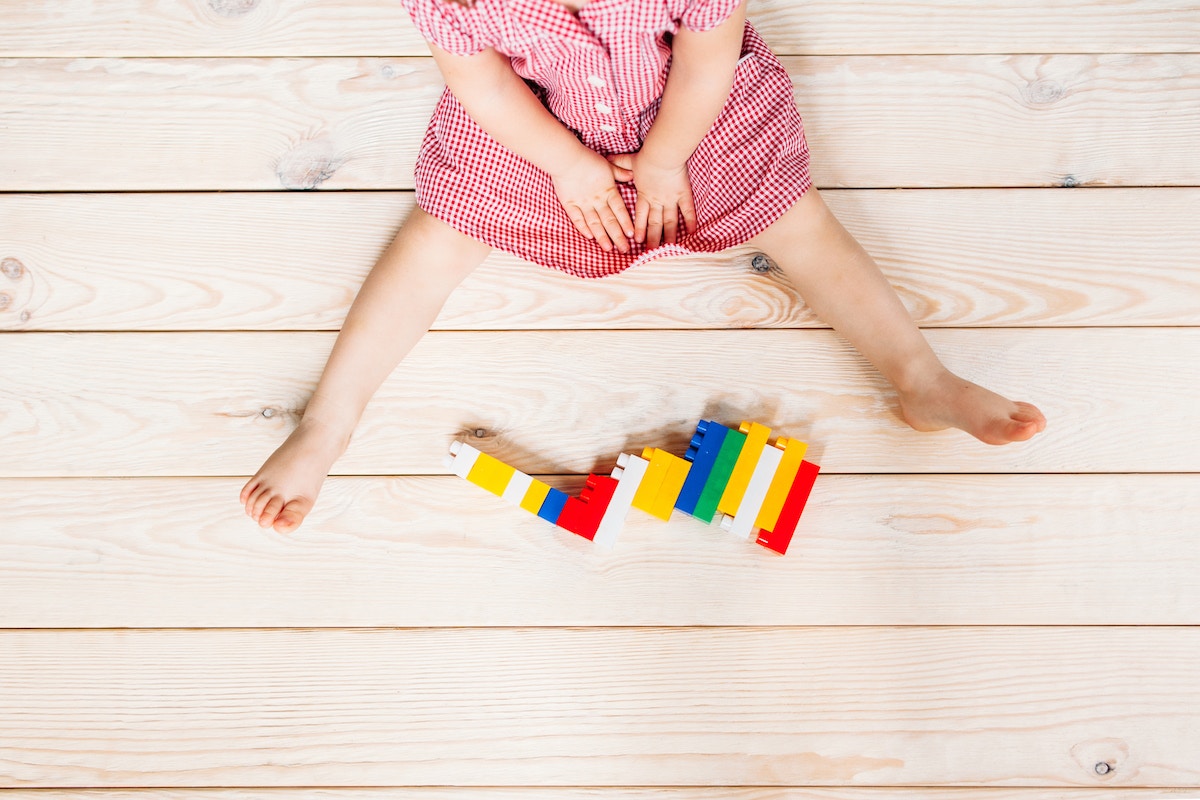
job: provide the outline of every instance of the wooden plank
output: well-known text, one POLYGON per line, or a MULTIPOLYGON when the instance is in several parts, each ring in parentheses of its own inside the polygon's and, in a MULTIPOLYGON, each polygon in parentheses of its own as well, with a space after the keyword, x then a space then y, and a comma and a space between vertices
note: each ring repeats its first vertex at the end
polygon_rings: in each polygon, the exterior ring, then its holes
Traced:
MULTIPOLYGON (((1125 625, 1200 624, 1200 547, 1195 536, 1194 510, 1200 507, 1200 475, 844 476, 822 476, 788 555, 783 558, 677 513, 669 524, 632 512, 614 551, 605 552, 456 478, 331 478, 306 526, 286 537, 254 527, 237 504, 238 479, 11 479, 0 481, 0 586, 4 587, 0 626, 22 628, 429 626, 860 625, 1125 625)), ((581 481, 560 476, 546 480, 574 494, 581 481)))
POLYGON ((821 785, 1196 786, 1200 687, 1194 675, 1200 652, 1200 628, 1020 628, 511 629, 206 631, 13 631, 0 634, 0 754, 5 764, 2 785, 24 788, 84 786, 539 785, 821 785))
MULTIPOLYGON (((529 473, 584 473, 631 447, 660 446, 681 453, 699 418, 752 419, 814 444, 809 454, 829 472, 1200 472, 1200 411, 1188 390, 1200 384, 1200 329, 1014 330, 929 330, 929 339, 953 371, 1039 405, 1050 421, 1048 431, 1027 444, 989 447, 956 430, 921 435, 903 424, 885 382, 832 331, 622 331, 493 333, 441 332, 427 334, 368 407, 350 448, 334 468, 336 474, 437 474, 452 439, 478 431, 477 446, 529 473)), ((0 438, 5 444, 4 476, 250 475, 283 439, 314 388, 334 335, 319 333, 25 334, 9 336, 0 366, 0 438)))
MULTIPOLYGON (((869 0, 801 4, 782 0, 751 0, 748 15, 777 52, 796 54, 886 54, 990 53, 1197 52, 1200 47, 1200 13, 1190 0, 1061 0, 1052 4, 1030 2, 980 3, 969 0, 928 0, 920 4, 869 0)), ((426 51, 401 5, 385 0, 290 2, 283 0, 210 0, 194 3, 148 3, 126 0, 67 6, 27 0, 8 0, 0 36, 0 51, 13 56, 272 56, 423 55, 426 51)))
MULTIPOLYGON (((0 330, 332 330, 338 328, 362 279, 413 204, 410 193, 317 193, 33 195, 0 195, 0 259, 7 259, 0 280, 0 330)), ((828 204, 880 262, 919 323, 925 326, 1065 326, 1200 325, 1200 280, 1196 279, 1195 254, 1200 248, 1200 190, 1188 188, 1061 190, 824 191, 828 204)), ((671 259, 601 281, 580 281, 498 252, 453 295, 435 327, 445 329, 817 327, 822 325, 782 282, 753 271, 750 250, 741 248, 720 256, 671 259)))
POLYGON ((288 788, 116 789, 34 790, 0 789, 0 796, 8 800, 288 800, 298 797, 328 800, 505 800, 1195 800, 1196 795, 1183 793, 1178 789, 1156 789, 1113 787, 1101 789, 1079 788, 1000 788, 992 787, 958 788, 928 787, 849 788, 633 787, 543 788, 429 787, 387 787, 383 788, 288 788))
MULTIPOLYGON (((0 84, 7 91, 5 125, 0 131, 0 188, 8 191, 266 189, 410 189, 415 153, 442 83, 428 58, 222 59, 79 59, 10 59, 0 62, 0 84)), ((787 58, 814 155, 813 175, 820 187, 889 187, 1141 185, 1194 185, 1200 182, 1200 152, 1192 145, 1200 118, 1200 55, 1024 55, 1020 56, 896 56, 787 58)))

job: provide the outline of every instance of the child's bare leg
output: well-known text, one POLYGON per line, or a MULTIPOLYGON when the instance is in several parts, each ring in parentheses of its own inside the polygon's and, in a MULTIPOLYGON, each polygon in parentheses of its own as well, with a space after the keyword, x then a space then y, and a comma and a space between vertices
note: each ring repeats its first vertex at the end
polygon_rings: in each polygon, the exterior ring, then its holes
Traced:
POLYGON ((319 382, 297 428, 241 490, 241 499, 248 515, 263 527, 272 526, 282 533, 296 529, 310 510, 333 462, 345 451, 351 433, 371 396, 434 321, 448 295, 489 253, 490 247, 459 232, 416 207, 365 280, 340 331, 319 382))
POLYGON ((815 189, 806 193, 783 217, 750 242, 777 263, 813 311, 854 345, 897 389, 904 418, 914 429, 926 431, 957 427, 992 445, 1029 439, 1045 428, 1045 417, 1031 404, 1011 401, 949 372, 940 362, 871 257, 834 217, 815 189))

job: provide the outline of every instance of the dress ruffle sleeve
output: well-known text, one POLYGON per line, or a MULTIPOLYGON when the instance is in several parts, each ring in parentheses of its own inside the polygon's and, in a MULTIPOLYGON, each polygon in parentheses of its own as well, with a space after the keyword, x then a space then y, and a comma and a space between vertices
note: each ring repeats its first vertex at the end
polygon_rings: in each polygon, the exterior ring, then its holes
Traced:
POLYGON ((487 45, 477 33, 470 9, 448 0, 401 0, 419 33, 428 41, 448 52, 458 55, 472 55, 486 49, 487 45))
POLYGON ((689 0, 680 18, 682 25, 692 31, 705 31, 716 27, 730 17, 740 4, 741 0, 689 0))

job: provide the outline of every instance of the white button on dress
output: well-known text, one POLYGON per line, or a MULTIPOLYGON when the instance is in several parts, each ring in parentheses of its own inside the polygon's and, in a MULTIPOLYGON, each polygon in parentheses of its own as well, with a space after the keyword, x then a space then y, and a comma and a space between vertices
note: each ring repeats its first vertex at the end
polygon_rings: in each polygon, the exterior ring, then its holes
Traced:
POLYGON ((601 124, 599 127, 601 131, 611 133, 617 131, 616 127, 610 124, 601 124))
POLYGON ((612 107, 602 102, 596 102, 594 106, 597 111, 603 114, 611 114, 613 110, 612 107))
POLYGON ((589 75, 587 78, 588 83, 597 88, 604 88, 607 86, 607 82, 602 77, 595 75, 589 75))

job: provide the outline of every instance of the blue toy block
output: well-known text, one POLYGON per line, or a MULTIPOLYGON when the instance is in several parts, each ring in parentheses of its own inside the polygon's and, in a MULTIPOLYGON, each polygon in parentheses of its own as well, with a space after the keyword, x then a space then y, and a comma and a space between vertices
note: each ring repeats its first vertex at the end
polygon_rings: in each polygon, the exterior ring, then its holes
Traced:
POLYGON ((556 523, 569 497, 566 493, 551 487, 538 512, 538 516, 552 523, 556 523))
POLYGON ((696 432, 684 457, 693 464, 674 507, 686 513, 692 514, 698 502, 729 429, 722 425, 709 421, 701 421, 697 426, 696 432))

